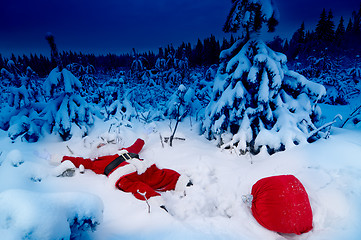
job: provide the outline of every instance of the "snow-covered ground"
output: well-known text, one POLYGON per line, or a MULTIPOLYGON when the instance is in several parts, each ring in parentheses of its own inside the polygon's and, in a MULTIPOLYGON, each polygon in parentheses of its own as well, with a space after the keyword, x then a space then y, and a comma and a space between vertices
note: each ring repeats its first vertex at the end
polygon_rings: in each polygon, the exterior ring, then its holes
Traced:
MULTIPOLYGON (((107 132, 112 121, 96 123, 94 129, 85 140, 75 134, 71 140, 62 143, 56 136, 49 136, 37 143, 21 142, 19 138, 13 144, 4 131, 0 133, 0 234, 3 239, 68 239, 70 235, 69 223, 73 228, 78 226, 78 238, 106 240, 125 239, 260 239, 278 240, 285 239, 320 239, 361 239, 361 130, 333 128, 329 139, 322 139, 314 143, 299 146, 270 156, 265 153, 254 156, 238 156, 221 150, 198 134, 196 125, 190 126, 190 121, 186 120, 178 127, 177 137, 185 137, 185 141, 175 139, 173 147, 166 145, 162 147, 160 136, 166 137, 170 135, 169 121, 154 123, 146 126, 133 121, 131 127, 122 125, 115 131, 121 139, 119 146, 129 146, 137 138, 148 132, 148 138, 140 156, 145 159, 155 162, 159 167, 173 169, 189 176, 195 185, 187 189, 186 197, 180 197, 171 191, 162 194, 170 214, 160 209, 153 209, 149 215, 146 203, 136 199, 130 194, 115 189, 105 176, 88 171, 83 174, 76 172, 74 177, 56 177, 51 174, 55 164, 49 161, 49 154, 70 155, 70 150, 75 155, 89 157, 113 152, 117 145, 109 144, 99 150, 95 146, 100 136, 108 136, 107 132), (302 235, 280 235, 261 227, 253 217, 250 210, 241 200, 242 195, 249 194, 253 184, 261 178, 282 174, 293 174, 303 183, 308 193, 313 211, 313 231, 302 235), (94 232, 89 231, 95 223, 100 223, 94 232), (74 224, 75 218, 79 225, 74 224)), ((338 111, 351 112, 350 108, 345 107, 341 108, 323 106, 324 114, 331 119, 338 111)))

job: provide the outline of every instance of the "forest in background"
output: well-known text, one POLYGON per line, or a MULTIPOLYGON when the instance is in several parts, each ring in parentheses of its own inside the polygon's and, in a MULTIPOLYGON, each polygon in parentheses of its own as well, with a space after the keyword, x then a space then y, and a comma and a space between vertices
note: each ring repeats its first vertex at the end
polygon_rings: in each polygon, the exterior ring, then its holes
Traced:
MULTIPOLYGON (((327 11, 323 9, 315 29, 311 30, 306 30, 305 24, 301 23, 300 27, 296 30, 290 39, 284 39, 278 36, 266 43, 270 48, 278 52, 284 53, 288 59, 288 64, 292 69, 301 70, 306 77, 311 78, 321 77, 323 73, 335 67, 341 68, 359 66, 361 61, 359 54, 361 49, 361 6, 360 9, 353 11, 351 18, 347 19, 341 17, 338 23, 335 23, 332 10, 327 11)), ((70 64, 75 63, 85 66, 91 65, 98 73, 113 74, 121 70, 127 70, 131 69, 132 64, 137 57, 142 57, 143 61, 143 67, 148 70, 154 68, 158 58, 167 58, 170 56, 179 59, 186 57, 189 63, 189 67, 200 67, 209 66, 219 63, 219 55, 222 50, 227 49, 239 38, 232 35, 227 39, 218 40, 212 35, 202 41, 199 38, 195 45, 183 42, 180 46, 169 45, 164 48, 160 47, 157 53, 151 51, 138 54, 134 48, 132 53, 126 53, 119 55, 110 53, 106 55, 85 54, 80 52, 64 51, 60 52, 61 59, 65 66, 70 64)), ((26 72, 26 68, 29 67, 40 77, 46 77, 53 68, 56 67, 56 63, 48 57, 41 54, 34 54, 19 56, 13 55, 9 58, 2 57, 0 52, 0 69, 5 68, 8 61, 12 60, 20 72, 26 72)), ((359 73, 351 73, 355 77, 359 77, 359 73)))
MULTIPOLYGON (((320 110, 316 103, 321 102, 329 104, 348 104, 350 99, 360 93, 359 79, 361 74, 358 43, 361 39, 361 9, 353 12, 346 28, 342 17, 336 27, 331 10, 323 10, 315 29, 307 32, 303 23, 290 40, 284 40, 277 36, 266 44, 256 39, 251 39, 246 35, 236 38, 232 35, 229 39, 223 39, 222 43, 213 36, 198 42, 194 47, 189 43, 184 43, 177 47, 170 45, 165 48, 159 48, 158 53, 138 53, 134 48, 132 54, 96 56, 92 54, 58 51, 53 36, 49 33, 46 37, 51 49, 51 59, 41 55, 21 56, 13 56, 9 59, 0 58, 1 80, 1 88, 0 129, 7 131, 10 138, 14 140, 20 136, 27 141, 36 142, 45 132, 58 133, 63 140, 69 140, 73 134, 72 126, 76 125, 85 137, 97 117, 107 120, 113 117, 120 117, 124 124, 135 118, 145 123, 172 118, 177 124, 171 127, 174 135, 178 123, 188 116, 195 122, 200 122, 200 134, 205 134, 209 139, 216 138, 220 146, 236 147, 242 154, 248 151, 257 154, 262 146, 267 146, 269 153, 285 149, 285 144, 296 145, 304 141, 312 142, 325 126, 313 125, 320 120, 320 110), (285 141, 286 135, 279 130, 279 123, 289 118, 297 134, 285 141), (273 130, 280 133, 279 144, 271 146, 275 142, 268 137, 273 130), (248 139, 241 150, 240 139, 248 139), (255 142, 258 136, 259 142, 255 142)), ((356 113, 351 120, 356 124, 361 121, 356 113)), ((271 18, 258 24, 254 18, 251 24, 260 26, 271 18)))

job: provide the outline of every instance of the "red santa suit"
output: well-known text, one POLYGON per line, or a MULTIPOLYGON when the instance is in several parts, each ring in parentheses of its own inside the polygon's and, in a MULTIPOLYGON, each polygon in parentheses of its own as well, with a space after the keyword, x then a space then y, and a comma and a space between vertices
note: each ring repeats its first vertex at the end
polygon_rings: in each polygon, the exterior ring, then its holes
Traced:
POLYGON ((144 140, 138 138, 133 145, 127 148, 123 148, 118 154, 100 157, 94 160, 80 157, 63 156, 62 162, 69 160, 78 168, 82 164, 85 169, 89 169, 98 174, 106 174, 110 180, 114 182, 117 188, 125 192, 131 192, 138 200, 146 200, 153 197, 160 196, 160 192, 162 192, 170 190, 183 191, 189 180, 188 178, 171 169, 160 169, 154 164, 147 166, 144 161, 138 158, 137 154, 140 152, 144 145, 144 140))

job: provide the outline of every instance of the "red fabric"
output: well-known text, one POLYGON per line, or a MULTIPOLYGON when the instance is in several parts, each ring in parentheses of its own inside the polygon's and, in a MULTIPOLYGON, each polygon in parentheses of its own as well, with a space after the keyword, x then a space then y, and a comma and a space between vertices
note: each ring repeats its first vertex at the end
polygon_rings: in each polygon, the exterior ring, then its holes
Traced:
POLYGON ((131 146, 127 148, 122 148, 128 151, 130 153, 134 153, 139 154, 139 153, 142 149, 145 143, 143 139, 138 138, 131 146))
POLYGON ((282 233, 291 233, 300 234, 308 232, 312 229, 312 211, 307 193, 301 182, 294 175, 282 175, 280 176, 276 176, 264 178, 258 181, 253 185, 252 190, 253 199, 252 204, 252 213, 256 220, 264 227, 270 230, 282 233))
POLYGON ((137 192, 143 193, 148 200, 151 196, 152 197, 161 195, 157 192, 162 192, 170 190, 174 190, 180 174, 174 170, 168 169, 160 169, 153 163, 143 174, 139 175, 135 172, 122 177, 117 181, 116 186, 121 190, 125 192, 131 192, 137 199, 141 200, 145 200, 144 196, 137 192))
MULTIPOLYGON (((85 158, 78 157, 64 156, 62 160, 62 162, 66 160, 70 160, 77 168, 82 164, 83 165, 85 169, 89 169, 93 171, 98 174, 103 174, 104 172, 105 167, 120 155, 116 154, 115 155, 103 156, 98 158, 94 160, 85 158)), ((144 145, 144 140, 138 138, 131 146, 127 148, 122 148, 129 152, 139 154, 144 145)), ((121 167, 128 164, 127 162, 124 162, 117 167, 121 167)))
MULTIPOLYGON (((126 192, 131 192, 136 198, 141 200, 145 200, 144 196, 143 196, 137 192, 145 193, 145 197, 148 199, 152 197, 161 195, 157 192, 161 192, 170 190, 174 190, 177 182, 180 176, 178 172, 168 169, 160 169, 153 163, 144 173, 140 175, 136 172, 134 172, 119 178, 115 185, 119 189, 126 192)), ((115 155, 105 156, 100 157, 94 160, 78 157, 64 156, 62 161, 69 160, 78 168, 81 164, 87 169, 91 170, 98 174, 104 174, 104 170, 107 165, 120 155, 116 154, 115 155)), ((127 148, 122 148, 129 152, 138 154, 144 146, 144 141, 141 139, 137 139, 134 144, 127 148)), ((113 170, 113 172, 118 168, 122 167, 130 163, 127 162, 122 162, 118 167, 113 170)))

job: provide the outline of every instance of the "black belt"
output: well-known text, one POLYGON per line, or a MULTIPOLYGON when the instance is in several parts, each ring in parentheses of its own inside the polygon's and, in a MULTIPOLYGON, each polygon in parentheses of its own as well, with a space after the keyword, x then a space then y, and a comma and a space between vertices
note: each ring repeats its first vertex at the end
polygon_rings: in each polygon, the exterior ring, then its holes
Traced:
POLYGON ((107 176, 117 167, 122 163, 127 160, 129 160, 133 158, 135 158, 139 159, 139 155, 134 153, 124 153, 120 155, 106 166, 104 170, 104 174, 107 176))

